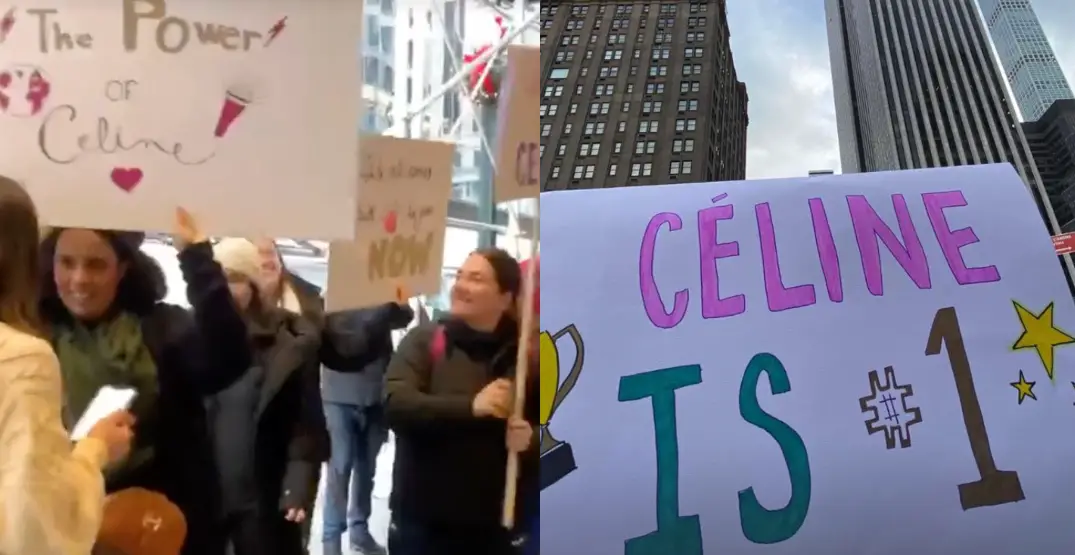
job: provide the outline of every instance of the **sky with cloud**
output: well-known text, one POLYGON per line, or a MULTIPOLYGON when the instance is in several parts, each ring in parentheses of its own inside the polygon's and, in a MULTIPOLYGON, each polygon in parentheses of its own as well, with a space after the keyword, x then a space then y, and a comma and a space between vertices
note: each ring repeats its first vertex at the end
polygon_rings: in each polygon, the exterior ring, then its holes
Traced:
MULTIPOLYGON (((750 97, 747 160, 747 178, 796 177, 815 169, 839 169, 839 157, 823 0, 728 0, 728 14, 733 53, 739 78, 746 83, 750 97)), ((1070 81, 1075 82, 1075 13, 1075 4, 1070 0, 1032 0, 1032 4, 1070 81)))

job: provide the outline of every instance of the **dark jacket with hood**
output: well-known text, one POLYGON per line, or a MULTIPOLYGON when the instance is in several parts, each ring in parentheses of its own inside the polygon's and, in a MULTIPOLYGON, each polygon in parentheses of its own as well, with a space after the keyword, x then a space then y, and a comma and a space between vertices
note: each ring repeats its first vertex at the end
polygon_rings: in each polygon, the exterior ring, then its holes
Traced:
MULTIPOLYGON (((213 515, 220 501, 203 398, 230 386, 252 362, 245 323, 234 304, 223 271, 214 259, 210 243, 190 245, 178 255, 192 310, 157 302, 146 312, 137 314, 144 342, 156 366, 156 400, 144 411, 136 413, 135 442, 152 451, 152 458, 131 471, 107 479, 106 488, 109 493, 132 487, 140 487, 164 494, 183 511, 189 525, 183 555, 203 555, 212 544, 213 515)), ((45 297, 42 303, 43 313, 55 332, 73 324, 73 320, 57 297, 45 297)))
POLYGON ((248 321, 254 353, 254 361, 245 374, 232 386, 209 399, 207 403, 222 482, 224 509, 229 512, 256 508, 264 514, 278 514, 279 528, 263 532, 279 542, 295 541, 298 535, 289 536, 287 529, 296 527, 283 519, 286 509, 311 507, 315 496, 315 477, 322 463, 328 459, 329 449, 323 433, 325 424, 319 396, 318 377, 318 354, 321 344, 319 329, 305 317, 274 307, 256 321, 248 321))
POLYGON ((330 319, 338 321, 339 330, 347 330, 351 344, 363 356, 354 358, 349 367, 337 367, 327 364, 322 378, 324 387, 322 395, 324 401, 365 407, 380 405, 382 400, 384 375, 394 351, 391 331, 405 328, 413 319, 414 313, 410 307, 394 303, 388 303, 374 308, 346 311, 330 315, 330 319))
MULTIPOLYGON (((421 325, 411 330, 403 340, 387 371, 385 382, 385 413, 389 426, 397 435, 391 506, 394 518, 409 519, 436 526, 461 526, 470 529, 491 529, 499 526, 504 491, 507 457, 505 420, 476 417, 472 413, 473 399, 482 388, 496 379, 514 377, 519 327, 506 318, 496 333, 480 333, 455 320, 421 325), (439 329, 443 330, 445 341, 444 353, 434 353, 433 340, 439 329)), ((531 450, 522 454, 517 503, 517 521, 524 522, 530 515, 525 512, 537 504, 528 501, 537 493, 537 456, 538 388, 527 388, 525 416, 535 428, 531 450)))
POLYGON ((294 274, 288 273, 287 278, 291 283, 305 315, 322 327, 323 340, 319 358, 325 369, 322 375, 322 401, 364 406, 378 405, 381 401, 384 373, 393 352, 392 331, 405 328, 413 319, 415 313, 409 307, 390 302, 374 308, 325 313, 320 288, 294 274))

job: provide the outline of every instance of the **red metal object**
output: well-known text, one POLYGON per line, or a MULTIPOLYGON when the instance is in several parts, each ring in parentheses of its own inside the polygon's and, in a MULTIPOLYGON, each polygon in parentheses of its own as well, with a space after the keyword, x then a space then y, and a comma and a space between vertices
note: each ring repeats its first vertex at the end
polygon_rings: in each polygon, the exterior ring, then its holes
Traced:
POLYGON ((1053 236, 1052 239, 1053 245, 1057 255, 1069 254, 1070 253, 1075 252, 1075 233, 1066 233, 1061 235, 1053 236))
MULTIPOLYGON (((479 80, 489 64, 495 63, 493 60, 489 60, 484 63, 475 66, 468 77, 468 85, 469 90, 478 89, 480 84, 480 94, 491 100, 495 99, 498 93, 499 83, 499 79, 492 71, 486 74, 485 79, 479 84, 479 80)), ((469 64, 492 48, 492 44, 486 44, 469 54, 465 54, 463 60, 465 64, 469 64)), ((500 34, 501 38, 505 36, 508 30, 501 15, 495 18, 496 23, 500 30, 500 34)))

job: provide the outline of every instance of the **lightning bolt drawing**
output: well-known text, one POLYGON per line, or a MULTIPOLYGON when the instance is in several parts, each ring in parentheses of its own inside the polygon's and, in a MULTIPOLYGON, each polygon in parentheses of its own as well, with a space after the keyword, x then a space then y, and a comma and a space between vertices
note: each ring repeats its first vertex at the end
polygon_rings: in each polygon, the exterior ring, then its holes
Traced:
POLYGON ((15 21, 15 13, 17 9, 13 7, 8 11, 0 21, 0 44, 3 44, 14 27, 15 21))
POLYGON ((268 31, 268 37, 263 46, 268 47, 286 27, 287 15, 276 22, 268 31))

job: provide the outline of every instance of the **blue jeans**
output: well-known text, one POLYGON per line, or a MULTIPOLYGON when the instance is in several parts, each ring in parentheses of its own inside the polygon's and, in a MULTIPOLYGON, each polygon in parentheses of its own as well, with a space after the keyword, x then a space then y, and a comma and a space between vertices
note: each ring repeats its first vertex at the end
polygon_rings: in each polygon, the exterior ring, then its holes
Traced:
POLYGON ((355 405, 325 402, 324 410, 331 443, 331 456, 326 477, 323 518, 323 541, 339 541, 345 530, 350 529, 352 543, 360 543, 369 540, 368 521, 371 515, 372 498, 377 455, 387 438, 387 430, 383 421, 383 409, 379 406, 364 407, 355 405))

